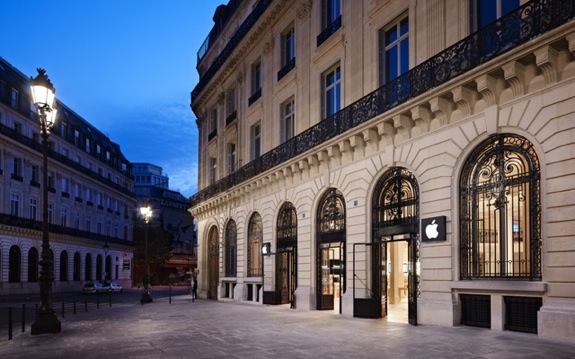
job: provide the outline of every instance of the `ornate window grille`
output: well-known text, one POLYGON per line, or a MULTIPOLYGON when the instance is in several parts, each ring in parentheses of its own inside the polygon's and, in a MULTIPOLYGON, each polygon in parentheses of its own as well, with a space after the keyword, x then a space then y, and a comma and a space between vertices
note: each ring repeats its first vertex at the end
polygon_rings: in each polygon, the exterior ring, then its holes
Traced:
POLYGON ((323 199, 322 199, 318 217, 317 219, 318 223, 319 234, 326 234, 344 231, 346 227, 345 218, 345 206, 342 193, 334 188, 330 188, 324 195, 323 199))
POLYGON ((235 277, 237 274, 237 228, 235 222, 231 219, 226 226, 225 237, 225 256, 224 260, 225 270, 225 277, 235 277))
POLYGON ((278 249, 289 247, 293 247, 297 245, 297 214, 294 206, 291 202, 287 202, 283 204, 280 210, 277 227, 277 245, 278 249))
POLYGON ((389 227, 400 225, 417 225, 419 218, 419 209, 418 205, 419 195, 419 191, 417 182, 413 174, 405 168, 395 167, 386 173, 378 183, 374 193, 376 194, 373 205, 373 214, 374 228, 389 227))
POLYGON ((533 145, 523 137, 510 134, 499 134, 491 137, 476 148, 465 162, 460 182, 460 216, 461 234, 460 243, 462 279, 481 278, 503 278, 541 280, 541 241, 540 164, 533 145))
POLYGON ((258 213, 254 213, 251 218, 248 227, 248 277, 257 277, 262 275, 262 265, 261 248, 263 236, 262 220, 260 215, 258 213))

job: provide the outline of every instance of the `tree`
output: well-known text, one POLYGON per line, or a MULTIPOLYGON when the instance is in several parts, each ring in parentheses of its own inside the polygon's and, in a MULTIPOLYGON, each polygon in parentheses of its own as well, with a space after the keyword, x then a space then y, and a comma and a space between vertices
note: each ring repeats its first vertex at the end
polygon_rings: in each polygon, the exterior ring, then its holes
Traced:
MULTIPOLYGON (((172 240, 170 235, 159 226, 150 225, 148 229, 148 259, 150 264, 161 265, 170 259, 172 255, 172 240)), ((143 223, 137 223, 134 230, 134 242, 135 246, 134 257, 134 261, 140 264, 145 264, 146 253, 145 252, 145 247, 146 225, 143 223)))

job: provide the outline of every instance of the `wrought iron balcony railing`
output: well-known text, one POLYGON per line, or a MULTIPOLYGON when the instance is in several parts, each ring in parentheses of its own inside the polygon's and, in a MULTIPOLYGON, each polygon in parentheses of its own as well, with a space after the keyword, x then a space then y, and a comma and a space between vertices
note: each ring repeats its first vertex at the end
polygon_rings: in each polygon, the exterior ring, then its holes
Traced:
MULTIPOLYGON (((135 197, 135 194, 126 187, 116 183, 109 179, 85 167, 80 164, 49 148, 48 156, 53 159, 65 165, 98 181, 107 186, 111 187, 124 194, 131 197, 135 197)), ((42 151, 42 147, 41 143, 19 133, 13 129, 5 125, 0 123, 0 134, 7 136, 28 147, 36 151, 41 155, 42 151)))
POLYGON ((191 102, 193 103, 195 98, 202 92, 205 87, 231 55, 234 50, 252 28, 271 3, 274 0, 262 0, 257 3, 257 5, 236 31, 228 43, 207 70, 201 78, 199 82, 193 90, 191 94, 191 102))
POLYGON ((277 81, 279 81, 292 70, 295 68, 295 57, 293 57, 289 62, 278 71, 277 77, 277 81))
POLYGON ((249 97, 248 102, 248 106, 250 106, 261 97, 262 93, 262 91, 261 87, 253 93, 251 97, 249 97))
MULTIPOLYGON (((130 246, 134 245, 132 241, 130 241, 112 236, 105 235, 94 233, 54 224, 49 224, 49 229, 50 233, 74 236, 79 238, 95 240, 103 243, 106 242, 130 246)), ((42 223, 41 221, 29 219, 8 214, 0 213, 0 224, 21 228, 23 228, 41 231, 42 229, 42 223)))
POLYGON ((317 47, 318 47, 322 44, 330 37, 339 29, 341 28, 341 15, 337 18, 322 31, 317 37, 317 47))
POLYGON ((444 50, 406 73, 346 107, 340 111, 243 166, 235 172, 207 187, 190 197, 190 205, 194 206, 227 190, 255 176, 273 168, 371 119, 456 77, 461 75, 490 60, 555 28, 572 21, 575 17, 575 0, 532 0, 491 24, 444 50))

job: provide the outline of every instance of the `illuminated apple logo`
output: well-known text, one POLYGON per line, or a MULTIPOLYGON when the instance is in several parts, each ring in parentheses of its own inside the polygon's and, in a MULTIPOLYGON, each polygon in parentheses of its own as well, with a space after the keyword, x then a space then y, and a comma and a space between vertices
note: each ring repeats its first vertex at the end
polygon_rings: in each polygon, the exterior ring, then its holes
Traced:
POLYGON ((427 225, 425 229, 426 234, 429 239, 434 239, 438 237, 439 233, 437 229, 438 225, 438 224, 435 223, 435 220, 433 220, 431 224, 427 225))

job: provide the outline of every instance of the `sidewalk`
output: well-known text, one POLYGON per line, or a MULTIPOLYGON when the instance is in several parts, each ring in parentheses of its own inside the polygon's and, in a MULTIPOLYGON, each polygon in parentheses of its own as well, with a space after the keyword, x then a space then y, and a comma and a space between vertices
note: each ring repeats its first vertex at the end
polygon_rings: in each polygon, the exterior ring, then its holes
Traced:
POLYGON ((244 303, 197 300, 192 303, 189 295, 172 297, 172 304, 168 304, 168 298, 159 298, 145 305, 133 304, 79 314, 62 319, 62 334, 31 336, 29 332, 15 334, 12 341, 0 340, 0 358, 74 358, 78 359, 99 358, 293 358, 506 358, 575 358, 575 344, 538 339, 536 335, 510 332, 498 332, 470 327, 445 327, 422 325, 417 327, 378 320, 351 318, 318 311, 293 310, 285 306, 266 306, 244 303))

